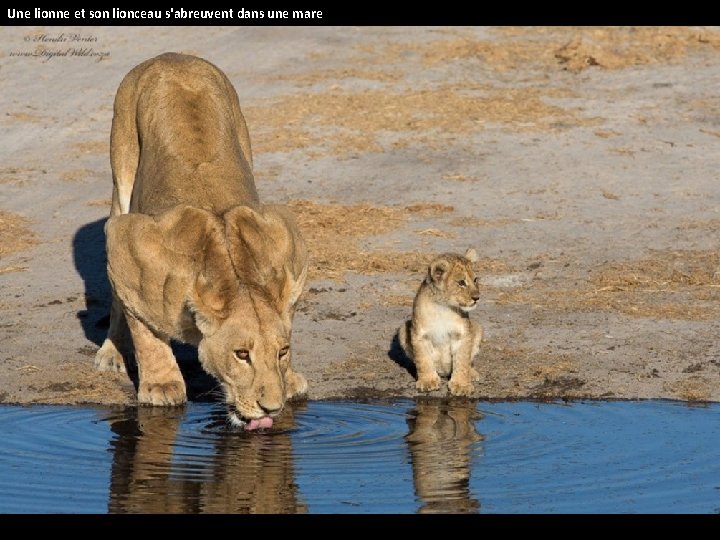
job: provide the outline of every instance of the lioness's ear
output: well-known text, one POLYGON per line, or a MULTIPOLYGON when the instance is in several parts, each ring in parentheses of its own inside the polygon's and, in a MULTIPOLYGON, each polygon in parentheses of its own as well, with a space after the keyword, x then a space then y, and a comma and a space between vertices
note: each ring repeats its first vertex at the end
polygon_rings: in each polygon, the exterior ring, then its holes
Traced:
POLYGON ((307 264, 302 269, 299 276, 295 276, 293 272, 286 266, 285 269, 285 275, 286 277, 279 303, 281 309, 289 310, 293 310, 303 290, 306 281, 307 273, 307 264))
POLYGON ((473 248, 468 248, 463 256, 467 259, 472 263, 476 263, 479 259, 478 255, 475 249, 473 248))
POLYGON ((227 240, 230 247, 230 256, 242 281, 254 283, 265 288, 276 302, 279 311, 286 315, 291 315, 304 286, 307 272, 307 250, 292 213, 286 207, 270 205, 255 209, 240 206, 230 209, 224 216, 227 240))
POLYGON ((445 275, 448 271, 450 267, 450 263, 445 259, 441 258, 435 260, 431 263, 429 267, 428 274, 431 280, 436 283, 441 283, 445 275))
POLYGON ((228 302, 231 297, 225 290, 210 282, 205 275, 201 273, 196 276, 188 305, 194 316, 196 325, 203 335, 211 335, 217 328, 220 322, 228 317, 228 302))

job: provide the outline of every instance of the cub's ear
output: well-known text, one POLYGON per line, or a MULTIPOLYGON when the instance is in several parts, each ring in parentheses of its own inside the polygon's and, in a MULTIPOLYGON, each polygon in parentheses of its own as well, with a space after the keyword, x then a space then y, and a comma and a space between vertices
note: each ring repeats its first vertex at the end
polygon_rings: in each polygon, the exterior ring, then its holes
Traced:
POLYGON ((468 248, 463 256, 467 259, 472 263, 474 263, 478 262, 479 258, 477 253, 475 249, 473 248, 468 248))
POLYGON ((431 262, 428 271, 428 276, 434 283, 438 284, 442 282, 446 274, 450 268, 450 262, 443 258, 439 258, 431 262))

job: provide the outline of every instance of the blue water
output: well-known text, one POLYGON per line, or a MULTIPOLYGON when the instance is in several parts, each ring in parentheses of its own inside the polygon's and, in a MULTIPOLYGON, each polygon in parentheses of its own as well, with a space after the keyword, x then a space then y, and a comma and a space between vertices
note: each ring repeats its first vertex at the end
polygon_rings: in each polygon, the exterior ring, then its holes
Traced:
POLYGON ((120 410, 52 406, 0 407, 0 513, 121 513, 125 512, 352 513, 480 512, 487 513, 717 513, 720 509, 720 405, 693 407, 668 401, 549 403, 481 403, 419 399, 387 403, 315 402, 293 406, 270 432, 241 434, 226 427, 222 405, 196 403, 183 409, 131 408, 120 410))

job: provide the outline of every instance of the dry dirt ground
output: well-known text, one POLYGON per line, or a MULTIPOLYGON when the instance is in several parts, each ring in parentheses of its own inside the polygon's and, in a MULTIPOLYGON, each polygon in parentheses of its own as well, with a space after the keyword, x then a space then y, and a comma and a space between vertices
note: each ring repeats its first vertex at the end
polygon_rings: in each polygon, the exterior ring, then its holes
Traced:
MULTIPOLYGON (((235 85, 248 120, 256 158, 256 182, 264 201, 289 203, 296 212, 312 253, 311 277, 294 324, 295 365, 309 378, 311 399, 415 396, 414 381, 393 346, 393 332, 410 313, 413 295, 433 254, 475 247, 481 255, 482 303, 472 314, 486 329, 486 341, 476 366, 483 375, 477 398, 667 398, 694 401, 720 401, 720 252, 717 248, 720 230, 720 30, 708 28, 407 28, 349 27, 3 28, 0 36, 0 403, 133 403, 135 390, 127 376, 95 373, 92 358, 105 335, 110 296, 104 265, 104 227, 111 189, 108 144, 114 92, 129 68, 168 49, 202 55, 224 70, 235 85), (72 47, 85 50, 85 56, 47 56, 72 47), (47 41, 47 37, 71 40, 76 32, 85 42, 47 41)), ((189 349, 178 350, 196 399, 202 399, 207 386, 189 349)))

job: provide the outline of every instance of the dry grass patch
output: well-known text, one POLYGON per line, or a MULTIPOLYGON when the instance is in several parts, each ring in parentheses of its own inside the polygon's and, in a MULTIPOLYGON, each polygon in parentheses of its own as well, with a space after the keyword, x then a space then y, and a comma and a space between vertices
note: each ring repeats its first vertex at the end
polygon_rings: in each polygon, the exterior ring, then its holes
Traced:
POLYGON ((481 61, 483 65, 501 72, 529 67, 548 68, 554 67, 576 72, 595 66, 605 69, 621 69, 633 66, 674 62, 695 51, 720 49, 720 33, 716 30, 700 30, 682 27, 505 27, 493 29, 499 40, 480 40, 465 36, 425 43, 401 44, 389 44, 378 50, 364 48, 365 52, 384 53, 393 59, 406 58, 409 52, 418 55, 423 63, 430 66, 451 61, 475 59, 481 61))
POLYGON ((536 89, 513 89, 503 90, 474 87, 457 87, 446 86, 436 89, 425 89, 402 92, 374 90, 355 92, 340 90, 291 95, 257 102, 244 110, 253 136, 254 151, 260 152, 284 152, 311 148, 321 155, 342 155, 356 151, 383 151, 381 136, 392 133, 400 137, 393 146, 414 143, 428 145, 439 144, 438 137, 457 137, 480 130, 485 123, 512 124, 516 130, 540 130, 583 122, 576 119, 573 113, 545 102, 542 97, 549 94, 536 89))
POLYGON ((709 382, 706 378, 698 376, 691 376, 687 378, 673 383, 666 383, 663 388, 684 401, 697 402, 701 402, 708 401, 711 395, 711 388, 709 382))
POLYGON ((89 141, 76 143, 72 145, 73 150, 78 154, 109 154, 110 151, 109 140, 99 140, 97 141, 89 141))
POLYGON ((467 216, 463 217, 458 217, 450 219, 446 221, 448 225, 461 228, 464 227, 498 227, 513 224, 522 223, 521 219, 505 218, 484 219, 472 216, 467 216))
POLYGON ((396 82, 402 80, 402 73, 395 71, 352 68, 345 68, 341 69, 324 69, 299 73, 282 74, 270 78, 272 80, 289 81, 298 86, 311 86, 320 82, 333 81, 338 81, 348 79, 358 79, 385 82, 396 82))
MULTIPOLYGON (((454 211, 451 206, 427 203, 416 204, 403 207, 378 207, 367 204, 344 205, 334 204, 323 204, 301 200, 288 204, 295 214, 308 246, 311 258, 310 279, 341 279, 346 271, 369 275, 388 272, 423 273, 434 253, 407 252, 381 249, 375 250, 362 249, 359 240, 389 232, 402 227, 417 217, 439 216, 454 211)), ((478 266, 487 269, 505 267, 500 262, 488 259, 479 262, 478 266)))
POLYGON ((105 207, 109 209, 110 208, 112 203, 111 199, 94 199, 86 202, 87 206, 101 207, 105 207))
POLYGON ((24 184, 38 176, 47 172, 40 169, 29 167, 5 167, 0 169, 0 185, 5 184, 11 184, 20 185, 24 184))
POLYGON ((589 279, 572 288, 533 284, 529 287, 499 293, 496 300, 500 304, 522 303, 531 305, 538 309, 566 312, 604 311, 621 313, 633 316, 662 319, 707 320, 720 316, 720 252, 710 251, 656 251, 653 258, 609 263, 592 273, 589 279))
POLYGON ((93 174, 93 171, 88 169, 76 169, 64 172, 61 176, 61 180, 67 182, 79 182, 84 180, 93 174))
MULTIPOLYGON (((36 235, 28 228, 29 220, 18 215, 0 210, 0 260, 4 257, 17 252, 27 250, 38 243, 36 235)), ((15 266, 7 266, 0 263, 0 274, 24 269, 23 267, 15 266)))
POLYGON ((41 123, 45 118, 43 116, 31 113, 23 112, 6 112, 4 116, 5 120, 9 122, 18 122, 41 123))

